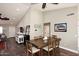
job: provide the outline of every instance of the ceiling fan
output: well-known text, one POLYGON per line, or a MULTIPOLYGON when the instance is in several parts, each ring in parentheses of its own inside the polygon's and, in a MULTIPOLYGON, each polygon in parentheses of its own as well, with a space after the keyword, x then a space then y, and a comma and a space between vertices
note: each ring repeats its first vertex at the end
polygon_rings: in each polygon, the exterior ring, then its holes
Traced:
MULTIPOLYGON (((46 5, 46 3, 43 3, 42 5, 42 9, 45 9, 46 5)), ((50 4, 58 5, 60 3, 52 3, 50 4)))
POLYGON ((1 12, 0 15, 0 20, 8 20, 10 19, 6 17, 2 17, 1 14, 2 16, 1 12))

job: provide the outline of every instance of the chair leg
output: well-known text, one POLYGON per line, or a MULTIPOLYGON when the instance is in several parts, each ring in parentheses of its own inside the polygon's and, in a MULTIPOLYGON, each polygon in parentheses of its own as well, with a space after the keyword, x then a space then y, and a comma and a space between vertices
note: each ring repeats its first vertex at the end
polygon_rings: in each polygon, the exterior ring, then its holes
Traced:
POLYGON ((40 57, 40 52, 42 51, 39 51, 39 55, 40 57))
POLYGON ((55 56, 55 47, 52 51, 52 55, 55 56))
POLYGON ((57 48, 54 48, 54 54, 56 57, 57 51, 56 53, 57 48))
POLYGON ((50 52, 48 50, 48 56, 50 56, 50 52))
POLYGON ((55 53, 56 51, 56 55, 60 55, 60 49, 61 48, 57 47, 55 53))
POLYGON ((53 54, 55 57, 55 47, 53 50, 53 54))
POLYGON ((33 53, 31 53, 31 56, 33 56, 33 53))
POLYGON ((26 49, 26 55, 29 56, 29 52, 27 48, 26 49))
POLYGON ((40 53, 39 53, 41 57, 42 55, 42 49, 40 49, 40 53))

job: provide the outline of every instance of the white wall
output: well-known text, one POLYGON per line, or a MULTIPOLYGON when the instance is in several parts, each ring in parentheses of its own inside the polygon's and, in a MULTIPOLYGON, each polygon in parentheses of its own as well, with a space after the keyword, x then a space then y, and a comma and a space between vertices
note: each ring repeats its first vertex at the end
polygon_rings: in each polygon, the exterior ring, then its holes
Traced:
POLYGON ((15 26, 9 26, 9 37, 15 37, 15 26))
POLYGON ((78 51, 79 49, 79 4, 78 6, 78 11, 77 9, 78 13, 78 17, 76 18, 78 18, 77 27, 78 31, 77 29, 78 33, 78 51))
MULTIPOLYGON (((31 28, 30 33, 30 37, 32 40, 34 36, 38 36, 42 34, 42 30, 43 28, 41 24, 42 24, 42 12, 33 8, 35 7, 33 5, 28 11, 22 20, 17 26, 16 28, 21 27, 21 26, 25 28, 27 26, 25 25, 30 25, 30 30, 31 28), (34 28, 35 24, 38 25, 40 25, 40 28, 37 29, 37 31, 35 31, 35 26, 34 28)), ((19 30, 18 29, 18 31, 19 31, 19 30)))
POLYGON ((55 34, 62 39, 61 41, 61 45, 60 46, 70 49, 75 50, 77 51, 78 49, 78 45, 77 47, 78 43, 78 40, 76 36, 77 36, 77 7, 72 7, 70 8, 66 8, 57 10, 44 12, 44 21, 43 19, 44 23, 46 22, 50 22, 51 24, 51 34, 55 34), (67 23, 67 32, 54 32, 54 24, 56 24, 57 23, 67 23), (74 13, 74 15, 68 16, 67 15, 71 13, 74 13))
POLYGON ((31 11, 31 16, 30 27, 31 25, 30 30, 31 28, 30 32, 31 38, 30 36, 31 39, 35 37, 33 36, 38 36, 42 35, 43 26, 42 25, 43 21, 41 20, 43 20, 42 16, 43 18, 42 12, 36 9, 35 10, 32 6, 31 11), (37 31, 34 30, 37 29, 37 31))
POLYGON ((4 25, 4 27, 2 24, 3 29, 3 33, 6 33, 4 34, 8 37, 7 38, 11 37, 15 37, 15 26, 8 26, 4 25))
POLYGON ((9 26, 3 26, 3 34, 4 32, 6 36, 9 37, 9 26))
POLYGON ((30 25, 30 10, 28 10, 26 14, 24 16, 20 22, 16 27, 17 29, 18 27, 17 31, 20 31, 18 30, 20 26, 21 27, 24 27, 25 30, 26 26, 26 25, 30 25))

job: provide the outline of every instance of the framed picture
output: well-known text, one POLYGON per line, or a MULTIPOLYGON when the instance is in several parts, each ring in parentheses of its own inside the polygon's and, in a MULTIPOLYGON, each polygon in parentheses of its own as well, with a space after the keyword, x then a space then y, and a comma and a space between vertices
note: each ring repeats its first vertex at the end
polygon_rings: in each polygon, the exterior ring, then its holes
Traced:
POLYGON ((67 32, 67 23, 57 23, 59 24, 54 24, 54 31, 57 32, 67 32))

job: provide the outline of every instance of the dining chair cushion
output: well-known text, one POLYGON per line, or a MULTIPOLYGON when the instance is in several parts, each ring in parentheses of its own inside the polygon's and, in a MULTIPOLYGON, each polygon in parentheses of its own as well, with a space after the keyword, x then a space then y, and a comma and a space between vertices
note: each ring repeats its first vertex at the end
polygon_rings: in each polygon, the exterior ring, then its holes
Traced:
MULTIPOLYGON (((48 51, 48 46, 47 46, 43 48, 44 50, 48 51)), ((49 51, 50 51, 54 48, 50 48, 49 51)))
MULTIPOLYGON (((32 52, 32 53, 36 53, 37 52, 41 50, 34 47, 32 47, 32 52)), ((31 52, 30 50, 27 51, 31 52)))

